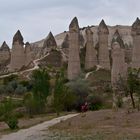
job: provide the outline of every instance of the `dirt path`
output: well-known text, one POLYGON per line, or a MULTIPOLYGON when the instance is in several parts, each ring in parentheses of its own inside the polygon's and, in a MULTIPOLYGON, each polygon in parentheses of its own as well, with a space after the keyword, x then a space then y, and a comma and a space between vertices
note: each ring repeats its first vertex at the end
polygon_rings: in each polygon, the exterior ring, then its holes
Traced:
MULTIPOLYGON (((78 115, 79 114, 71 114, 69 115, 64 116, 57 118, 53 119, 49 121, 47 121, 43 123, 37 125, 27 129, 20 130, 17 132, 2 136, 2 138, 0 140, 35 140, 35 138, 40 136, 43 135, 44 132, 42 131, 45 130, 49 127, 54 125, 60 122, 68 119, 78 115)), ((40 140, 39 138, 38 140, 40 140)))

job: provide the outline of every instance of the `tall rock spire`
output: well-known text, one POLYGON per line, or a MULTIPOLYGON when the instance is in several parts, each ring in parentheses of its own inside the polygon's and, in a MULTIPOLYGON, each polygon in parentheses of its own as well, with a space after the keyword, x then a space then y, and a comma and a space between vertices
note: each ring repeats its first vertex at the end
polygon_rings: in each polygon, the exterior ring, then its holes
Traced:
POLYGON ((74 17, 69 26, 70 33, 71 32, 75 31, 73 32, 79 32, 79 26, 77 17, 74 17))
POLYGON ((103 19, 99 25, 98 30, 99 45, 99 50, 98 54, 99 53, 98 55, 99 65, 106 69, 110 70, 110 61, 109 57, 108 42, 108 38, 109 32, 108 28, 105 23, 103 19))
POLYGON ((18 43, 23 45, 24 43, 23 42, 23 38, 19 29, 14 36, 13 39, 13 45, 15 42, 19 42, 18 43))
POLYGON ((0 51, 10 51, 10 49, 6 42, 4 41, 1 47, 0 46, 0 51))
POLYGON ((90 28, 91 27, 87 27, 86 32, 86 41, 87 39, 86 46, 86 50, 85 65, 85 69, 87 69, 87 70, 92 68, 97 65, 97 61, 96 52, 94 46, 93 37, 93 33, 90 28))
POLYGON ((79 53, 80 49, 79 36, 80 33, 79 28, 78 21, 76 17, 72 20, 72 21, 69 26, 69 51, 68 66, 68 79, 71 80, 72 80, 78 77, 80 73, 80 58, 79 53))
POLYGON ((117 87, 117 84, 120 78, 126 79, 127 75, 127 64, 125 62, 125 56, 124 49, 122 49, 119 43, 120 42, 115 41, 117 42, 113 42, 112 47, 113 48, 112 51, 112 61, 113 59, 111 74, 111 79, 112 87, 115 88, 117 87))
POLYGON ((109 34, 109 32, 108 28, 103 19, 102 20, 99 25, 98 32, 100 34, 109 34))
POLYGON ((131 32, 133 40, 133 46, 132 61, 132 67, 138 69, 140 68, 140 54, 139 56, 140 48, 140 20, 138 17, 134 23, 133 23, 131 32))
POLYGON ((26 62, 25 58, 24 45, 23 38, 19 30, 18 30, 14 36, 13 39, 13 41, 11 53, 11 58, 9 70, 12 71, 16 71, 20 70, 25 64, 25 60, 26 62))
POLYGON ((124 42, 123 41, 120 35, 118 30, 116 30, 113 36, 112 43, 111 44, 115 42, 118 42, 119 43, 121 48, 125 48, 124 42))

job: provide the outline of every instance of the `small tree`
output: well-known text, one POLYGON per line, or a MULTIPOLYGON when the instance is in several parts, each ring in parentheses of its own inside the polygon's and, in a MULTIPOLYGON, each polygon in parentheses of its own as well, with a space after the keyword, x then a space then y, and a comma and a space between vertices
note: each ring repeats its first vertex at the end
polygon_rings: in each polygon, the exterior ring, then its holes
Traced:
POLYGON ((45 107, 47 96, 49 95, 50 89, 50 84, 49 82, 50 78, 48 73, 46 69, 41 69, 33 71, 32 78, 32 83, 33 89, 32 87, 33 95, 34 99, 38 102, 38 106, 40 107, 40 111, 43 111, 45 107))
POLYGON ((64 72, 62 69, 58 74, 57 72, 55 85, 54 92, 54 98, 53 105, 55 110, 58 116, 60 112, 60 111, 65 110, 69 111, 70 109, 71 111, 71 107, 74 102, 75 98, 74 94, 73 94, 65 84, 65 79, 64 72))
POLYGON ((140 78, 139 77, 140 73, 140 69, 138 70, 134 69, 130 69, 128 72, 128 76, 127 83, 128 91, 130 95, 132 103, 133 108, 137 107, 135 105, 135 103, 133 95, 136 91, 138 93, 140 89, 140 78))

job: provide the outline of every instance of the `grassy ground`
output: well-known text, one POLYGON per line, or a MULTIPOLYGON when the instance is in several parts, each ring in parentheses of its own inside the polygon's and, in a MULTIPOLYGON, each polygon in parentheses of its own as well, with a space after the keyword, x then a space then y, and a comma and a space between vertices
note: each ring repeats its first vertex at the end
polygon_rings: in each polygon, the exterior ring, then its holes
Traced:
MULTIPOLYGON (((28 128, 30 127, 41 123, 52 119, 58 117, 56 114, 57 113, 52 113, 54 114, 47 114, 37 115, 32 118, 26 117, 25 117, 21 119, 19 119, 19 125, 18 123, 19 129, 23 129, 28 128)), ((7 134, 13 132, 13 131, 12 132, 4 122, 0 122, 0 135, 7 134)), ((60 116, 63 116, 68 114, 70 114, 66 112, 62 112, 61 114, 60 112, 60 116)), ((18 130, 13 130, 15 131, 16 131, 18 130)))
MULTIPOLYGON (((140 140, 140 112, 135 112, 128 114, 126 111, 122 110, 117 111, 119 112, 114 112, 111 110, 100 110, 102 111, 88 112, 87 111, 86 115, 80 114, 80 115, 63 122, 54 126, 50 128, 49 132, 50 136, 54 136, 56 138, 63 140, 140 140)), ((49 139, 49 136, 46 137, 49 139)))

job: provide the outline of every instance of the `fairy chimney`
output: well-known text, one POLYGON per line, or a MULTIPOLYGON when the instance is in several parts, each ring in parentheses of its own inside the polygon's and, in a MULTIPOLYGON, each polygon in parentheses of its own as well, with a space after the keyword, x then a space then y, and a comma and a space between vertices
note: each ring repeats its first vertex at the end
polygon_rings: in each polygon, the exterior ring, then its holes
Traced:
POLYGON ((108 39, 109 31, 107 26, 104 21, 103 19, 99 25, 98 30, 99 44, 99 52, 98 57, 99 61, 99 65, 103 67, 104 68, 109 70, 110 68, 109 52, 108 47, 108 39))
POLYGON ((96 52, 94 46, 93 37, 93 33, 90 28, 91 27, 87 27, 86 32, 86 41, 87 39, 86 44, 86 50, 85 65, 85 69, 87 70, 92 68, 97 65, 97 61, 96 52))
POLYGON ((118 41, 117 43, 117 40, 113 42, 112 45, 112 60, 113 60, 111 72, 111 79, 112 87, 116 87, 118 82, 120 78, 126 79, 127 75, 127 64, 125 62, 125 56, 124 49, 122 49, 119 43, 118 41))
POLYGON ((53 35, 52 32, 50 32, 45 40, 43 46, 41 54, 42 53, 41 55, 45 55, 52 50, 55 50, 57 48, 57 44, 53 35))
POLYGON ((11 60, 9 70, 12 71, 16 71, 21 69, 24 65, 25 61, 24 46, 23 38, 19 30, 18 30, 14 36, 13 39, 11 54, 11 60))
POLYGON ((134 23, 133 23, 131 31, 132 36, 133 40, 133 45, 132 60, 132 68, 136 68, 136 69, 140 68, 140 20, 138 17, 134 23))
POLYGON ((33 57, 30 43, 28 42, 26 42, 25 47, 25 66, 27 66, 33 61, 33 57))
POLYGON ((80 67, 80 58, 79 53, 80 49, 79 38, 79 28, 78 19, 75 17, 71 22, 69 26, 69 51, 68 66, 68 78, 69 80, 73 80, 73 79, 77 78, 80 73, 81 68, 80 67))
POLYGON ((5 63, 8 61, 9 63, 10 59, 10 55, 11 57, 10 50, 10 49, 6 42, 4 41, 1 47, 0 48, 0 64, 5 63))

